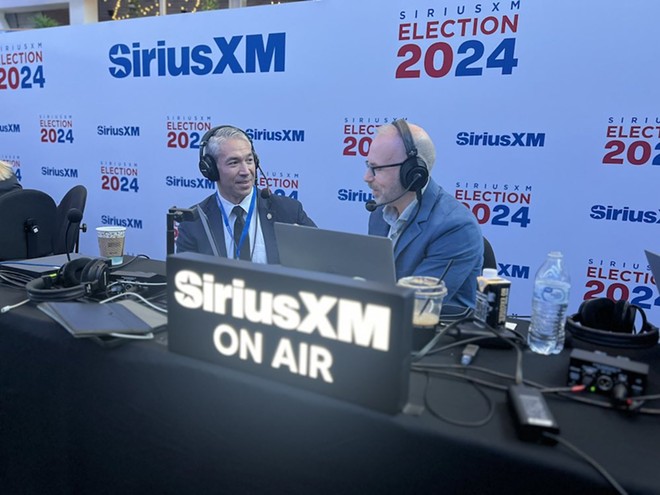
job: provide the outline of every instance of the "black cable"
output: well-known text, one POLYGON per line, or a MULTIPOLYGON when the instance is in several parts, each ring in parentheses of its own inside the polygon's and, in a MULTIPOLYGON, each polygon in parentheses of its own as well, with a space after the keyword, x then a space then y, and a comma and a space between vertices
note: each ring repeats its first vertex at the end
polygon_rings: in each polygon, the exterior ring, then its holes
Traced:
POLYGON ((119 265, 113 266, 110 268, 110 272, 123 269, 133 263, 140 258, 146 259, 148 260, 151 258, 145 254, 138 254, 133 257, 133 259, 119 265))
MULTIPOLYGON (((493 413, 492 402, 479 387, 476 386, 476 383, 504 391, 508 390, 508 386, 501 385, 464 374, 447 371, 426 369, 424 368, 436 368, 440 367, 459 368, 465 371, 469 369, 499 376, 505 376, 512 380, 513 377, 484 368, 474 367, 465 368, 464 366, 451 364, 443 365, 415 364, 412 369, 424 372, 427 379, 427 386, 425 392, 425 404, 431 414, 441 420, 460 426, 482 426, 488 422, 492 417, 493 413), (432 408, 428 400, 428 385, 430 381, 430 375, 432 372, 438 374, 466 380, 472 383, 477 389, 488 401, 490 409, 487 417, 479 422, 471 423, 453 420, 442 415, 432 408)), ((560 436, 544 431, 542 435, 561 444, 578 455, 591 465, 621 494, 628 494, 615 479, 594 459, 560 436)), ((540 387, 542 391, 550 393, 556 393, 557 389, 540 387)), ((611 404, 602 402, 601 405, 612 408, 611 404)), ((528 381, 528 384, 539 385, 528 381)))
MULTIPOLYGON (((476 377, 453 372, 449 371, 441 370, 414 369, 414 371, 425 373, 440 375, 462 379, 471 383, 475 383, 499 390, 505 391, 510 387, 503 385, 494 382, 490 382, 476 377)), ((461 365, 463 369, 464 367, 461 365)))
POLYGON ((520 346, 512 339, 504 336, 494 328, 478 319, 474 317, 470 317, 465 319, 465 320, 482 327, 488 330, 500 339, 507 343, 516 350, 516 361, 515 384, 523 384, 523 378, 522 361, 523 355, 520 346))
POLYGON ((434 348, 426 353, 428 356, 440 353, 453 348, 488 339, 490 339, 493 337, 480 335, 480 336, 469 337, 464 339, 458 340, 450 344, 447 344, 441 347, 434 348))
MULTIPOLYGON (((609 401, 599 400, 564 392, 530 380, 524 379, 523 383, 538 389, 543 393, 552 393, 558 397, 582 403, 607 409, 616 409, 609 401)), ((464 369, 464 365, 450 364, 413 363, 410 370, 422 373, 428 372, 441 373, 449 373, 442 371, 442 368, 447 368, 464 369)), ((469 369, 473 371, 491 375, 511 381, 515 379, 513 375, 508 374, 489 369, 476 366, 470 366, 469 369)), ((660 415, 660 409, 644 408, 639 404, 634 404, 625 411, 637 412, 650 415, 660 415)), ((497 383, 481 380, 471 377, 465 377, 466 381, 470 379, 474 380, 483 385, 500 390, 507 388, 497 383)), ((454 376, 460 376, 455 373, 454 376)))
POLYGON ((457 320, 446 326, 439 329, 436 334, 420 351, 412 353, 413 361, 418 361, 425 357, 434 347, 437 343, 440 338, 444 335, 451 329, 455 327, 467 318, 463 318, 458 320, 457 320))
POLYGON ((7 270, 0 270, 0 281, 12 287, 19 288, 24 288, 27 283, 33 278, 25 274, 20 273, 7 270))
POLYGON ((627 495, 627 491, 593 458, 565 439, 552 433, 547 432, 543 432, 542 435, 562 445, 583 459, 598 471, 612 486, 620 495, 627 495))
MULTIPOLYGON (((429 400, 429 393, 431 378, 430 373, 425 373, 426 379, 424 398, 425 406, 434 417, 453 425, 464 427, 480 427, 485 425, 492 419, 495 410, 493 402, 479 386, 476 383, 472 382, 473 386, 485 400, 488 408, 487 414, 483 419, 472 422, 452 419, 439 413, 431 404, 429 400)), ((460 376, 457 378, 465 378, 460 376)), ((451 374, 447 376, 452 376, 451 374)))

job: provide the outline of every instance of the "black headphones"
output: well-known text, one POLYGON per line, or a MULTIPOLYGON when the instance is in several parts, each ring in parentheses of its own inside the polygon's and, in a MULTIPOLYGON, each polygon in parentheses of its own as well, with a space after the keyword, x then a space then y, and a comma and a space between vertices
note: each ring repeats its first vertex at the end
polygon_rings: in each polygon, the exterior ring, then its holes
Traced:
POLYGON ((567 318, 566 329, 574 338, 591 343, 605 346, 632 349, 648 348, 658 344, 659 330, 649 322, 642 308, 631 304, 624 300, 614 301, 607 298, 598 298, 585 301, 580 305, 577 313, 567 318), (639 332, 635 332, 635 319, 638 311, 641 315, 643 324, 639 332))
POLYGON ((96 294, 105 290, 107 286, 110 260, 97 258, 89 258, 81 257, 64 264, 54 276, 45 276, 32 280, 26 284, 28 299, 35 302, 58 301, 69 301, 96 294))
POLYGON ((254 149, 254 146, 251 138, 242 129, 229 125, 222 125, 214 127, 205 133, 200 142, 199 149, 199 170, 204 177, 213 182, 217 182, 219 179, 219 174, 215 158, 206 152, 206 147, 209 141, 215 134, 219 130, 225 128, 235 129, 236 130, 243 134, 250 144, 256 167, 259 168, 259 159, 254 149))
POLYGON ((392 122, 401 135, 406 151, 407 158, 403 163, 400 169, 400 180, 401 184, 406 190, 415 192, 421 190, 428 183, 429 173, 428 168, 424 160, 420 158, 407 122, 402 119, 397 119, 392 122))

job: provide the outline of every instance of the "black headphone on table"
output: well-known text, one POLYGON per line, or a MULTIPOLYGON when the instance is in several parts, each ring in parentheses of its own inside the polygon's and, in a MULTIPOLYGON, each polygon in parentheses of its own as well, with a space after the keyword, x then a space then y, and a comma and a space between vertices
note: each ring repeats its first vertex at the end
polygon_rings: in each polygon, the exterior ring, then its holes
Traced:
POLYGON ((213 182, 217 182, 219 179, 219 174, 216 161, 214 157, 206 152, 206 148, 209 141, 215 134, 219 130, 225 128, 235 129, 244 135, 250 144, 256 168, 259 168, 259 159, 255 151, 252 140, 245 131, 236 127, 229 125, 222 125, 214 127, 205 133, 200 142, 199 149, 199 170, 204 177, 213 182))
POLYGON ((31 280, 26 285, 28 299, 36 302, 59 301, 69 301, 103 292, 107 288, 110 260, 105 259, 80 257, 64 264, 55 275, 49 275, 31 280))
POLYGON ((614 301, 607 298, 597 298, 582 302, 577 313, 567 318, 566 329, 574 338, 591 343, 605 346, 632 349, 648 348, 658 344, 659 329, 648 321, 643 309, 624 300, 614 301), (642 318, 642 328, 635 333, 635 320, 638 312, 642 318))
POLYGON ((427 165, 423 159, 418 156, 418 151, 416 147, 409 127, 406 121, 402 119, 397 119, 392 122, 401 135, 406 151, 407 158, 403 163, 400 169, 400 180, 401 184, 406 190, 415 192, 420 190, 428 183, 429 173, 427 165))

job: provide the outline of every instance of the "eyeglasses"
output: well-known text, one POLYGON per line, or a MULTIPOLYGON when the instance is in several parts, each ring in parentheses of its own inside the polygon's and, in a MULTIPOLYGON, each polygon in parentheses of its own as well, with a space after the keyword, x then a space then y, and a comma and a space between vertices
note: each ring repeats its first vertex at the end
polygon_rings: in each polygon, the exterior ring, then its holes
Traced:
POLYGON ((396 167, 402 166, 405 162, 405 161, 400 163, 394 164, 385 165, 377 166, 371 166, 367 160, 365 163, 367 168, 369 169, 374 177, 376 176, 376 170, 387 168, 396 167))

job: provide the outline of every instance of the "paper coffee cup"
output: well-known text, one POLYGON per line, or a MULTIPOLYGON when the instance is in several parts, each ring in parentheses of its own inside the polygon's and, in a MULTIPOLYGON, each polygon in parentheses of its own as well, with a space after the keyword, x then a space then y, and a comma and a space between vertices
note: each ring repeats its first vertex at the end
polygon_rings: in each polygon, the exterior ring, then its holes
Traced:
POLYGON ((100 256, 111 259, 113 265, 120 265, 123 261, 124 248, 126 232, 126 227, 112 226, 96 227, 96 229, 100 256))

